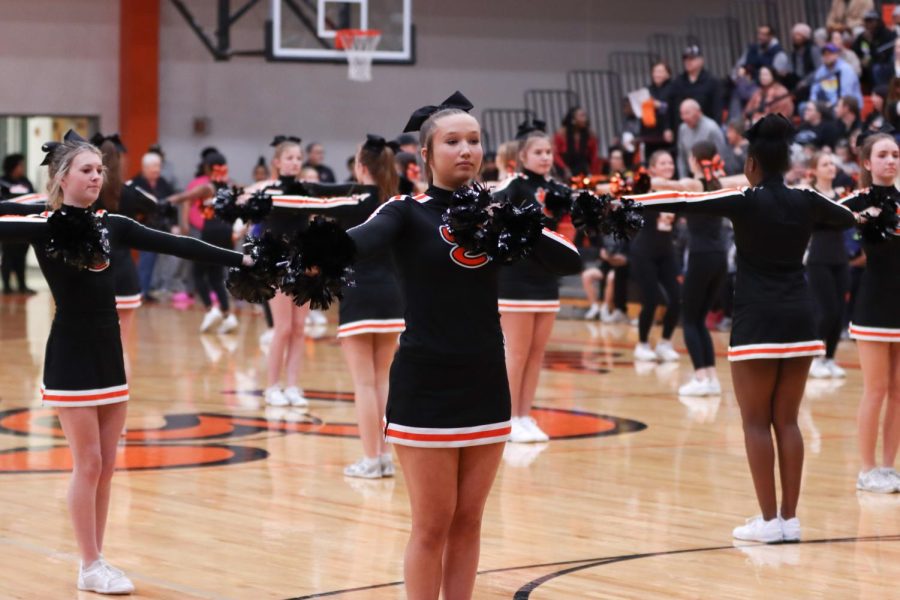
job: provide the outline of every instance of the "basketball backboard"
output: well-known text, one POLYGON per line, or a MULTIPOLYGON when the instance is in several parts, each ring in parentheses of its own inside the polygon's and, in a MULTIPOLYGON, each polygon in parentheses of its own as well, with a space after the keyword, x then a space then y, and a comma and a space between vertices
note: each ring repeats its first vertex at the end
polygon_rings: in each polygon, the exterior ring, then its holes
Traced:
POLYGON ((267 53, 271 60, 327 61, 342 62, 347 60, 344 52, 335 47, 336 31, 343 29, 374 29, 381 32, 380 44, 374 54, 374 63, 414 63, 414 34, 412 24, 412 0, 271 0, 272 22, 267 53))

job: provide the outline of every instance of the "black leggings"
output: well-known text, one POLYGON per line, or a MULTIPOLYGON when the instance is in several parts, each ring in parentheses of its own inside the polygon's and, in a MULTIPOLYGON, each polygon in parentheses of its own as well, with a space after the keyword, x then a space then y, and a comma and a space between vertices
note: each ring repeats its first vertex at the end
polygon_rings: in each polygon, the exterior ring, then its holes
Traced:
POLYGON ((812 264, 807 266, 807 275, 816 308, 817 333, 826 343, 826 357, 830 359, 834 357, 841 333, 846 299, 850 284, 849 267, 845 265, 834 265, 812 264))
POLYGON ((647 343, 657 306, 661 303, 665 303, 667 307, 663 323, 662 339, 670 339, 678 321, 680 308, 677 275, 677 267, 674 252, 656 257, 647 257, 633 254, 630 258, 630 272, 637 281, 641 291, 642 301, 642 306, 639 318, 639 339, 641 343, 647 343))
POLYGON ((225 286, 225 267, 218 265, 199 263, 193 263, 193 275, 196 288, 204 305, 208 308, 212 306, 210 290, 215 292, 221 309, 225 312, 229 311, 230 306, 228 293, 225 286))
POLYGON ((719 290, 727 272, 727 258, 724 252, 689 253, 688 266, 682 291, 683 297, 683 330, 685 343, 687 347, 695 370, 715 366, 715 357, 712 339, 706 325, 706 316, 719 295, 719 290))
POLYGON ((2 271, 2 281, 4 290, 11 289, 10 282, 12 273, 15 273, 20 292, 26 289, 25 275, 26 257, 28 249, 28 244, 18 243, 2 243, 2 257, 0 257, 0 271, 2 271))

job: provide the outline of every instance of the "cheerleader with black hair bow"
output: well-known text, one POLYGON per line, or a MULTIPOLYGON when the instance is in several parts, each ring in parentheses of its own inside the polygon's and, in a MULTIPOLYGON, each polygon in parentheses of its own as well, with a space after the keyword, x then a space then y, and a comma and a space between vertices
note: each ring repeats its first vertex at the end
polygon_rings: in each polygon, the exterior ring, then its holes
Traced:
MULTIPOLYGON (((478 563, 482 514, 510 429, 510 401, 498 307, 498 263, 485 253, 469 251, 459 245, 443 219, 453 202, 454 190, 469 183, 479 174, 483 155, 480 123, 467 113, 473 106, 458 92, 441 104, 416 110, 405 130, 419 131, 425 168, 431 185, 425 194, 396 198, 382 205, 365 223, 349 230, 361 257, 388 250, 392 253, 405 303, 406 329, 391 368, 385 432, 387 440, 394 444, 406 478, 412 513, 412 530, 405 557, 404 571, 408 597, 417 599, 472 598, 478 563)), ((535 258, 559 276, 580 272, 581 260, 574 246, 547 229, 539 232, 533 250, 535 258)))
POLYGON ((81 560, 77 588, 107 594, 131 593, 135 588, 126 575, 104 561, 102 550, 118 441, 123 428, 129 394, 115 304, 115 280, 109 264, 109 246, 117 245, 232 266, 252 263, 248 257, 189 238, 175 236, 149 229, 124 216, 89 209, 99 195, 105 175, 100 151, 70 131, 62 144, 47 144, 50 181, 49 206, 53 211, 37 215, 0 217, 0 240, 13 239, 32 243, 57 307, 46 348, 42 393, 44 406, 55 406, 73 458, 73 474, 67 498, 81 560))
POLYGON ((737 272, 734 321, 728 353, 736 397, 741 410, 748 460, 762 515, 733 530, 734 538, 769 543, 800 540, 800 525, 797 516, 803 461, 803 440, 796 421, 812 357, 824 354, 824 346, 815 329, 812 300, 804 272, 803 257, 814 226, 827 226, 842 230, 855 224, 853 212, 811 190, 788 189, 782 179, 789 166, 788 144, 794 134, 791 124, 779 115, 768 115, 748 131, 749 149, 744 174, 754 187, 740 190, 727 189, 702 193, 662 192, 633 197, 637 203, 660 210, 671 210, 728 217, 733 221, 737 251, 737 272), (780 511, 776 498, 772 428, 775 432, 782 492, 780 511))

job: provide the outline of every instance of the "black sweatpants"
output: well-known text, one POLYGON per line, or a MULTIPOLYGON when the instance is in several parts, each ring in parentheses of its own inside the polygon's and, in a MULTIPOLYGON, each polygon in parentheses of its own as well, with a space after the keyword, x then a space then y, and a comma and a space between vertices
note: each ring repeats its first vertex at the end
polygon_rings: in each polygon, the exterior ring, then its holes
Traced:
POLYGON ((850 274, 848 265, 837 265, 809 264, 807 268, 807 277, 813 297, 816 313, 817 330, 819 337, 825 341, 826 347, 826 358, 833 358, 840 338, 846 304, 846 299, 850 284, 850 274))
POLYGON ((695 370, 715 366, 714 349, 710 333, 706 326, 706 316, 719 296, 721 286, 727 274, 727 258, 725 252, 700 252, 690 254, 682 293, 683 301, 683 312, 682 319, 684 338, 695 370))
POLYGON ((664 319, 662 337, 666 339, 670 339, 678 321, 680 309, 680 297, 677 279, 677 268, 674 252, 655 257, 650 257, 639 255, 630 255, 630 274, 637 282, 641 290, 642 306, 639 318, 639 339, 641 343, 647 343, 657 306, 663 302, 667 307, 664 319))
POLYGON ((26 261, 26 257, 28 249, 28 244, 20 243, 2 243, 2 257, 0 257, 0 273, 2 273, 2 282, 4 290, 11 290, 11 275, 16 274, 19 291, 23 291, 27 288, 25 279, 26 261))
POLYGON ((193 273, 196 289, 205 307, 209 308, 212 306, 210 290, 215 292, 220 306, 223 312, 227 312, 230 307, 230 299, 225 284, 226 272, 225 267, 219 265, 200 263, 193 263, 193 273))

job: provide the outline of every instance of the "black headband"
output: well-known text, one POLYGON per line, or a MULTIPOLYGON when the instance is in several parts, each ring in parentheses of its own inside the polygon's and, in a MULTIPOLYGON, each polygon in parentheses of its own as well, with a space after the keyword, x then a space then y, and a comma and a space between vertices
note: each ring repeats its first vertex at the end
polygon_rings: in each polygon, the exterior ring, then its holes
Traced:
POLYGON ((270 144, 271 147, 276 147, 283 143, 288 142, 300 145, 302 140, 296 136, 276 135, 273 140, 270 144))
MULTIPOLYGON (((44 158, 40 165, 43 166, 49 165, 52 158, 53 154, 62 144, 61 142, 52 141, 42 144, 42 151, 46 153, 44 158)), ((87 142, 87 141, 70 128, 63 137, 63 142, 87 142)))
POLYGON ((535 118, 529 118, 518 126, 516 137, 517 139, 521 139, 534 132, 539 132, 546 133, 546 122, 535 118))
POLYGON ((394 141, 386 141, 383 137, 372 134, 367 134, 367 138, 363 145, 363 149, 370 151, 376 154, 381 154, 386 147, 391 149, 396 154, 399 150, 400 146, 398 142, 394 141))
POLYGON ((90 143, 98 148, 106 141, 113 143, 119 153, 123 153, 127 152, 127 149, 122 142, 118 133, 115 133, 105 137, 103 134, 98 132, 90 138, 90 143))
POLYGON ((434 114, 442 110, 449 109, 457 109, 467 113, 475 107, 461 92, 457 91, 438 106, 431 105, 422 107, 416 110, 411 116, 403 131, 404 133, 409 132, 419 131, 424 123, 434 114))

